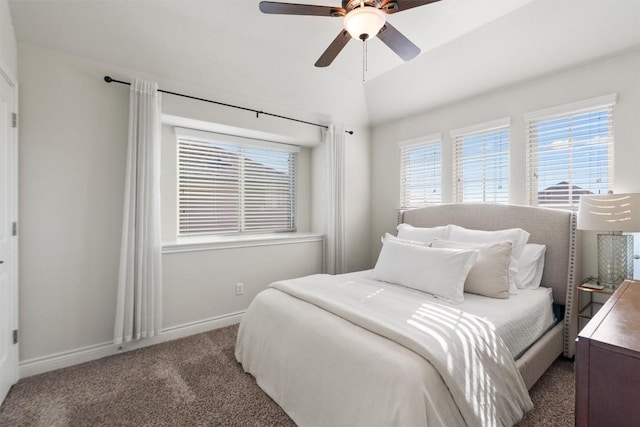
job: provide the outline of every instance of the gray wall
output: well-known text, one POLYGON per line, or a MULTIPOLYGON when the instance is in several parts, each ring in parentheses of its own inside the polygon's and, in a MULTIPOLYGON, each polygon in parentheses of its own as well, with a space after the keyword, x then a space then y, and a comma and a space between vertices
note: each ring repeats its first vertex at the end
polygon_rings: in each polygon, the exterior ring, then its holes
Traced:
MULTIPOLYGON (((19 44, 20 96, 20 295, 21 363, 56 359, 108 345, 113 336, 122 215, 128 119, 128 87, 104 83, 101 78, 107 74, 127 80, 140 77, 158 81, 160 87, 215 99, 215 88, 196 87, 182 82, 93 62, 29 44, 19 44)), ((318 272, 322 264, 322 243, 318 240, 302 243, 167 253, 163 254, 164 304, 164 330, 205 322, 245 310, 254 295, 273 281, 318 272), (245 284, 245 295, 235 296, 235 285, 238 281, 245 284)), ((348 156, 349 172, 347 193, 353 206, 348 215, 349 231, 349 270, 369 267, 369 142, 367 130, 357 126, 349 141, 348 156)), ((281 135, 291 139, 308 142, 319 141, 319 129, 262 117, 258 120, 251 114, 174 99, 164 96, 163 112, 281 135)), ((312 167, 323 167, 313 159, 314 149, 304 148, 301 157, 299 223, 302 231, 312 231, 312 167)), ((172 138, 163 138, 163 161, 170 161, 172 138)), ((175 175, 175 168, 168 167, 162 172, 165 185, 175 175)), ((244 94, 237 103, 252 106, 252 94, 244 94)), ((327 107, 316 103, 327 101, 325 97, 315 103, 309 102, 310 111, 327 107)), ((303 109, 297 112, 304 119, 314 115, 303 109)), ((164 204, 165 213, 176 205, 164 204)), ((165 224, 163 230, 172 229, 172 223, 165 224)))
MULTIPOLYGON (((449 134, 451 130, 505 117, 511 117, 510 176, 510 203, 526 205, 525 132, 523 115, 528 112, 617 92, 618 98, 614 113, 615 161, 614 192, 640 192, 640 169, 637 164, 640 154, 640 50, 629 53, 579 67, 565 70, 448 105, 391 123, 373 127, 372 133, 372 175, 371 188, 375 189, 372 195, 372 236, 378 236, 394 230, 396 225, 396 210, 399 205, 399 149, 396 143, 440 132, 443 136, 443 202, 452 202, 452 180, 446 178, 452 176, 452 142, 449 134)), ((597 267, 595 261, 595 236, 586 233, 583 240, 584 276, 597 275, 597 267)), ((376 260, 380 245, 379 240, 373 238, 371 249, 372 260, 376 260)))
POLYGON ((15 34, 9 9, 7 0, 0 0, 0 66, 13 82, 17 82, 17 48, 15 34))

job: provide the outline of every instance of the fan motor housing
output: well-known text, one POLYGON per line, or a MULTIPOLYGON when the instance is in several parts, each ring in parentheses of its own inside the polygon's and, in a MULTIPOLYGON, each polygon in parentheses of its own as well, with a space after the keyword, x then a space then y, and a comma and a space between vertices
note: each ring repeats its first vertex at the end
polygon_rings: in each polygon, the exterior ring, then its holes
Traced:
MULTIPOLYGON (((342 3, 343 8, 348 12, 361 6, 361 1, 359 0, 343 0, 342 3)), ((379 7, 380 0, 365 0, 363 5, 368 6, 379 7)))
MULTIPOLYGON (((396 0, 364 0, 364 5, 372 7, 386 11, 398 11, 398 5, 396 0)), ((361 0, 342 0, 342 7, 348 12, 354 9, 361 7, 361 0)))

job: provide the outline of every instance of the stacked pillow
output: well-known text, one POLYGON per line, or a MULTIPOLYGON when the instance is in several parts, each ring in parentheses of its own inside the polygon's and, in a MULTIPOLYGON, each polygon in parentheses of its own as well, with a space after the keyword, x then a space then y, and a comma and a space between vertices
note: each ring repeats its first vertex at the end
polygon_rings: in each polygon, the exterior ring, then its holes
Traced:
POLYGON ((444 239, 448 239, 450 232, 451 225, 444 226, 440 226, 429 228, 422 228, 416 227, 404 223, 397 226, 397 237, 400 239, 430 244, 435 238, 444 239))
POLYGON ((517 294, 516 278, 518 271, 518 261, 529 238, 529 233, 519 228, 508 229, 495 231, 473 230, 458 226, 452 224, 450 231, 450 240, 460 242, 484 244, 502 242, 511 242, 512 246, 512 251, 509 266, 509 293, 517 294))
POLYGON ((464 291, 495 298, 509 298, 509 269, 512 251, 512 243, 508 241, 484 244, 478 243, 469 243, 435 239, 432 243, 432 248, 442 248, 476 250, 478 251, 478 257, 475 263, 471 269, 464 283, 464 291))
POLYGON ((460 250, 433 248, 423 245, 416 244, 406 240, 384 237, 383 246, 373 272, 373 279, 397 284, 428 293, 455 304, 463 302, 463 294, 464 282, 478 255, 476 250, 460 250))
POLYGON ((535 289, 540 286, 544 267, 545 254, 547 246, 538 244, 526 244, 522 254, 519 260, 518 271, 516 278, 516 286, 520 289, 535 289))
POLYGON ((529 233, 519 228, 494 231, 473 230, 454 225, 425 228, 414 227, 407 224, 399 224, 397 238, 387 234, 383 240, 383 247, 373 273, 373 279, 395 283, 426 292, 454 303, 463 302, 463 291, 495 298, 508 298, 509 294, 516 294, 518 289, 534 289, 540 286, 544 265, 545 245, 527 244, 529 233))

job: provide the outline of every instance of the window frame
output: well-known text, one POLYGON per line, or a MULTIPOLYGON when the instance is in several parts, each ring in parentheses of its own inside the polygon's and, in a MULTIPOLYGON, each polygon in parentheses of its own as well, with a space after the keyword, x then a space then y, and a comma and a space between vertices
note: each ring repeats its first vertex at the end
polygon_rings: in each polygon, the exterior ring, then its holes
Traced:
MULTIPOLYGON (((571 121, 590 114, 598 114, 606 111, 607 115, 607 135, 604 142, 593 149, 589 154, 607 149, 606 168, 606 193, 613 191, 614 179, 614 131, 613 127, 614 109, 617 98, 616 94, 607 95, 530 112, 524 115, 526 146, 526 182, 527 200, 530 205, 543 207, 576 210, 579 203, 579 194, 583 194, 584 189, 589 191, 595 187, 580 186, 580 191, 575 194, 573 192, 574 186, 583 183, 575 178, 576 172, 590 171, 594 168, 602 169, 602 164, 598 163, 568 170, 566 180, 559 181, 556 186, 566 182, 567 190, 567 200, 560 202, 539 203, 540 190, 539 186, 540 178, 539 160, 541 156, 538 133, 538 126, 542 123, 550 124, 551 122, 566 119, 570 122, 569 126, 553 129, 558 133, 565 131, 573 140, 576 128, 580 130, 590 125, 581 124, 575 125, 571 121)), ((574 150, 577 144, 572 141, 568 146, 568 150, 574 150)), ((594 130, 590 137, 597 137, 598 131, 594 130)), ((574 158, 573 152, 568 155, 571 160, 574 158)), ((543 142, 548 142, 552 138, 544 138, 543 142)))
POLYGON ((466 127, 453 130, 450 133, 452 141, 453 171, 453 201, 457 203, 473 202, 480 203, 501 203, 508 204, 510 197, 509 191, 510 187, 511 141, 511 117, 506 117, 466 127), (486 135, 502 131, 507 131, 506 146, 506 150, 499 152, 498 155, 507 157, 501 161, 500 167, 505 169, 505 176, 500 178, 506 182, 506 197, 504 201, 488 200, 486 196, 487 191, 487 183, 494 182, 494 179, 486 179, 486 170, 483 174, 483 193, 482 200, 464 200, 464 183, 463 179, 464 167, 463 147, 464 139, 486 135))
MULTIPOLYGON (((297 209, 298 168, 300 147, 287 144, 236 136, 179 127, 175 127, 176 153, 176 235, 177 239, 193 239, 259 235, 296 233, 297 209), (183 207, 181 203, 181 141, 192 141, 198 143, 214 143, 220 146, 238 147, 239 153, 243 153, 246 149, 273 150, 290 154, 289 167, 292 175, 289 183, 291 194, 289 202, 290 208, 287 220, 291 227, 273 229, 246 229, 246 214, 245 205, 246 201, 242 190, 238 191, 238 212, 237 219, 239 223, 237 230, 203 231, 186 232, 181 229, 183 222, 181 218, 181 211, 183 207)), ((238 177, 244 180, 244 159, 243 154, 239 154, 238 163, 238 177)), ((240 182, 240 187, 244 188, 245 183, 240 182)))

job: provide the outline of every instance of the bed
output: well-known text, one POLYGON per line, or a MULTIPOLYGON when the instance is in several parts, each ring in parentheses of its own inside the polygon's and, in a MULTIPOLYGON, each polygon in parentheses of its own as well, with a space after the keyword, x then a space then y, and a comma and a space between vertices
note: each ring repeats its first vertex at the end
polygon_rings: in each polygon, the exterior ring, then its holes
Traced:
POLYGON ((547 307, 554 303, 547 314, 536 316, 537 310, 520 322, 525 332, 533 319, 550 317, 558 322, 541 324, 534 343, 518 343, 519 332, 510 332, 516 340, 501 335, 501 328, 512 321, 497 316, 491 321, 478 320, 499 310, 482 304, 482 298, 465 294, 463 308, 433 301, 423 293, 373 280, 371 270, 334 276, 318 275, 275 283, 256 297, 243 317, 238 334, 236 357, 246 371, 255 377, 258 385, 300 426, 479 425, 513 425, 532 407, 527 391, 558 356, 572 357, 575 350, 576 322, 574 291, 578 263, 574 212, 522 206, 479 204, 447 204, 403 212, 402 222, 418 227, 433 227, 450 224, 477 230, 525 229, 529 234, 529 243, 545 244, 546 248, 542 287, 536 292, 522 292, 505 300, 524 309, 533 305, 534 297, 547 307), (333 294, 340 294, 340 300, 333 300, 333 294))

